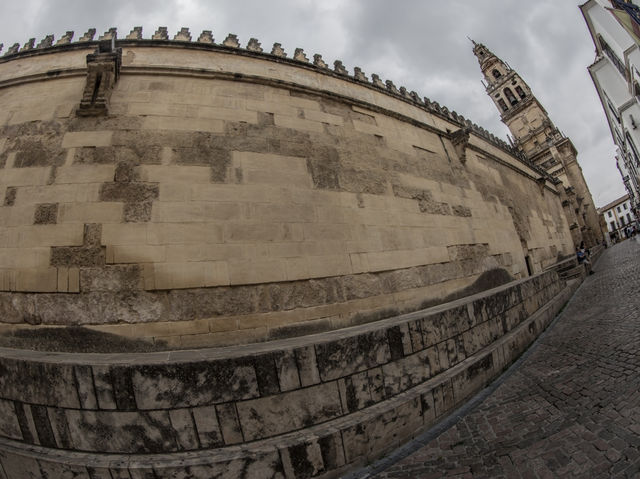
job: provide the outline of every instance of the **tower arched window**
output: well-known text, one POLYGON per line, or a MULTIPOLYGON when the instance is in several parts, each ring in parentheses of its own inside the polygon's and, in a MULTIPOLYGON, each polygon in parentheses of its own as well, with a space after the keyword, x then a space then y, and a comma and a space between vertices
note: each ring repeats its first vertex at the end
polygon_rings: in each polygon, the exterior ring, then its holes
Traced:
POLYGON ((508 109, 508 107, 504 99, 500 98, 498 101, 498 103, 503 112, 507 111, 508 109))
POLYGON ((515 87, 516 93, 521 97, 519 98, 524 99, 526 96, 526 94, 522 88, 519 85, 515 87))
POLYGON ((510 88, 505 88, 504 90, 504 94, 509 102, 512 106, 518 103, 518 101, 510 88))
POLYGON ((501 74, 497 69, 493 69, 492 74, 495 79, 499 79, 502 75, 501 74))

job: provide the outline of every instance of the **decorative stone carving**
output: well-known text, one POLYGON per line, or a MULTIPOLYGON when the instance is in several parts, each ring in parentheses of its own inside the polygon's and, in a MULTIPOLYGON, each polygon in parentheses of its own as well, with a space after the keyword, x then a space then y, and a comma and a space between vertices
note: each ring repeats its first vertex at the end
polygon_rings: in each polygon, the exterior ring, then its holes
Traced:
POLYGON ((109 101, 112 92, 113 86, 118 80, 121 63, 122 49, 115 49, 115 36, 110 39, 99 43, 98 48, 94 53, 87 55, 87 75, 85 87, 80 105, 77 111, 77 116, 98 116, 107 114, 109 101))
POLYGON ((53 44, 54 36, 52 35, 46 35, 38 44, 36 48, 39 49, 51 47, 53 44))
POLYGON ((131 31, 126 37, 126 39, 134 40, 138 40, 142 39, 142 26, 135 26, 131 31))
POLYGON ((313 64, 318 67, 321 68, 328 68, 328 65, 323 61, 322 56, 323 55, 318 54, 314 54, 314 60, 313 64))
POLYGON ((70 43, 74 35, 74 31, 67 31, 56 43, 56 45, 62 45, 70 43))
POLYGON ((189 31, 189 28, 183 27, 182 27, 179 32, 175 35, 173 39, 174 41, 178 41, 191 42, 192 38, 192 37, 189 31))
POLYGON ((468 145, 470 137, 470 128, 463 128, 458 130, 451 135, 451 141, 458 156, 463 164, 466 162, 466 149, 468 145))
POLYGON ((280 43, 274 43, 271 53, 271 54, 279 57, 283 57, 283 58, 287 56, 285 52, 280 43))
POLYGON ((238 40, 237 35, 229 33, 227 37, 223 42, 222 45, 228 47, 235 48, 239 48, 240 44, 238 40))
POLYGON ((203 30, 199 37, 198 36, 197 42, 202 43, 212 44, 215 42, 214 41, 211 30, 203 30))
POLYGON ((402 86, 401 88, 400 86, 400 94, 405 98, 409 100, 413 100, 412 96, 410 94, 406 88, 407 87, 402 86))
POLYGON ((95 37, 96 29, 94 28, 90 28, 83 36, 78 39, 78 42, 86 42, 93 41, 94 35, 95 37))
POLYGON ((152 37, 153 40, 168 40, 168 31, 167 27, 162 26, 158 28, 158 29, 152 37))
POLYGON ((399 92, 395 85, 394 85, 393 81, 389 80, 385 80, 387 81, 385 82, 387 90, 395 94, 399 94, 399 92))
POLYGON ((348 75, 348 72, 341 61, 337 59, 334 63, 334 71, 339 74, 344 75, 348 75))
POLYGON ((296 48, 294 52, 294 60, 295 60, 307 63, 309 62, 309 60, 306 56, 302 48, 296 48))
POLYGON ((248 51, 259 52, 263 52, 263 50, 261 47, 261 43, 255 38, 250 38, 246 48, 248 51))
POLYGON ((101 36, 100 36, 98 40, 100 41, 104 41, 113 39, 117 39, 117 29, 113 27, 106 32, 101 36))
POLYGON ((359 81, 368 82, 368 78, 366 76, 359 67, 354 67, 354 78, 359 81))

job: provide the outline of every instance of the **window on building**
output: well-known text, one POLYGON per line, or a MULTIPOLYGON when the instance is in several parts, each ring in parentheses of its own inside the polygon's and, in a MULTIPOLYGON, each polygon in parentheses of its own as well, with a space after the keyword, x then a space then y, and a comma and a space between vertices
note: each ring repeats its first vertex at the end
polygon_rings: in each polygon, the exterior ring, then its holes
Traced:
POLYGON ((625 203, 624 202, 623 207, 626 211, 627 209, 627 204, 625 203))
POLYGON ((508 107, 506 103, 503 99, 499 99, 498 102, 499 105, 503 112, 508 110, 508 107))
POLYGON ((608 213, 608 217, 611 218, 612 217, 612 213, 610 210, 608 213))
POLYGON ((492 72, 492 74, 495 79, 499 79, 501 77, 501 73, 496 69, 495 68, 492 72))
POLYGON ((613 64, 618 70, 622 76, 626 79, 627 77, 626 72, 626 68, 624 64, 607 43, 601 36, 598 37, 601 47, 603 51, 609 58, 613 64))
POLYGON ((628 224, 629 222, 629 225, 632 221, 630 215, 631 214, 627 214, 626 216, 628 224))
POLYGON ((624 226, 626 225, 624 216, 621 216, 620 219, 621 225, 624 226))
POLYGON ((524 91, 520 86, 516 86, 515 88, 516 92, 520 97, 522 99, 524 99, 526 95, 524 91))
POLYGON ((617 228, 616 229, 616 224, 613 220, 611 223, 610 221, 610 229, 611 231, 615 231, 617 228))
POLYGON ((616 209, 618 213, 621 213, 621 209, 619 205, 616 209))
POLYGON ((607 105, 613 117, 614 117, 618 124, 621 124, 621 119, 615 107, 608 101, 607 100, 607 105))
POLYGON ((518 103, 518 101, 510 88, 508 88, 508 87, 504 89, 504 93, 507 99, 512 106, 518 103))
POLYGON ((632 154, 636 164, 640 163, 640 155, 634 141, 633 140, 629 133, 630 132, 625 132, 625 136, 627 141, 627 143, 632 154))

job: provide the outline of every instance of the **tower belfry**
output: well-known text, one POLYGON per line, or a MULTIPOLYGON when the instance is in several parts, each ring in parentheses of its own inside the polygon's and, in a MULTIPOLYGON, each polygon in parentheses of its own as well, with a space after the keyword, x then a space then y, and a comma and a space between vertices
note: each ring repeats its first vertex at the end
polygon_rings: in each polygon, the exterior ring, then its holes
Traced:
POLYGON ((514 145, 529 161, 545 170, 549 175, 563 182, 563 204, 575 244, 585 241, 591 245, 598 243, 602 235, 599 219, 593 200, 577 160, 577 151, 570 139, 563 135, 550 119, 547 112, 518 73, 485 46, 472 40, 474 53, 477 58, 485 80, 484 84, 487 92, 500 112, 501 120, 509 129, 513 137, 514 145))

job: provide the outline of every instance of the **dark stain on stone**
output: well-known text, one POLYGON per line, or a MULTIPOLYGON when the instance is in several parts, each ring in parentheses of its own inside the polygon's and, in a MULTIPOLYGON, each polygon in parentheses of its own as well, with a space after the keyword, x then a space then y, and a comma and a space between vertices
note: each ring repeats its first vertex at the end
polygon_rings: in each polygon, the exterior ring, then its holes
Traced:
POLYGON ((253 360, 254 367, 260 393, 263 397, 268 395, 277 394, 280 392, 276 367, 274 358, 272 354, 268 354, 256 357, 253 360))
POLYGON ((44 203, 42 204, 37 204, 34 214, 34 224, 57 224, 58 207, 58 203, 44 203))
POLYGON ((307 479, 313 477, 317 471, 307 456, 307 442, 289 447, 288 450, 294 472, 296 478, 303 479, 307 479))
POLYGON ((100 189, 99 196, 99 201, 120 201, 129 203, 153 200, 157 199, 159 194, 159 189, 158 184, 152 183, 140 183, 136 182, 128 183, 117 183, 103 183, 100 189))
POLYGON ((31 405, 31 410, 40 444, 46 447, 53 448, 57 447, 55 438, 47 412, 47 408, 43 406, 31 405))
POLYGON ((166 345, 162 342, 154 344, 141 340, 135 340, 108 333, 99 332, 86 328, 74 326, 67 327, 55 327, 43 329, 20 329, 13 332, 0 335, 0 346, 28 350, 85 353, 148 352, 165 349, 166 345))
POLYGON ((28 421, 26 416, 25 407, 29 407, 18 401, 14 401, 14 405, 19 425, 24 441, 31 444, 35 444, 35 439, 32 434, 28 424, 28 421))
POLYGON ((115 162, 115 151, 113 147, 82 147, 76 149, 73 164, 111 164, 115 162))
POLYGON ((51 255, 50 262, 51 266, 76 267, 90 267, 103 266, 105 263, 105 253, 103 247, 69 246, 62 246, 58 247, 51 247, 51 255))
POLYGON ((340 460, 341 456, 338 451, 339 446, 335 443, 340 440, 340 435, 334 436, 327 436, 319 438, 318 441, 325 470, 332 470, 343 465, 345 461, 340 460))
POLYGON ((394 327, 387 329, 387 337, 392 360, 395 361, 400 359, 404 356, 403 343, 402 339, 403 335, 401 330, 399 326, 394 326, 394 327))
POLYGON ((16 187, 7 187, 5 191, 4 206, 14 206, 16 197, 17 189, 16 187))
POLYGON ((130 367, 117 367, 110 370, 113 387, 113 392, 116 404, 118 410, 135 410, 137 409, 131 374, 132 372, 130 367))
POLYGON ((358 408, 358 402, 356 388, 350 376, 345 379, 346 398, 347 402, 347 408, 349 412, 355 412, 358 408))
POLYGON ((48 412, 52 420, 52 427, 56 429, 59 440, 58 448, 71 449, 73 445, 71 438, 67 417, 64 409, 56 408, 49 408, 48 412))

